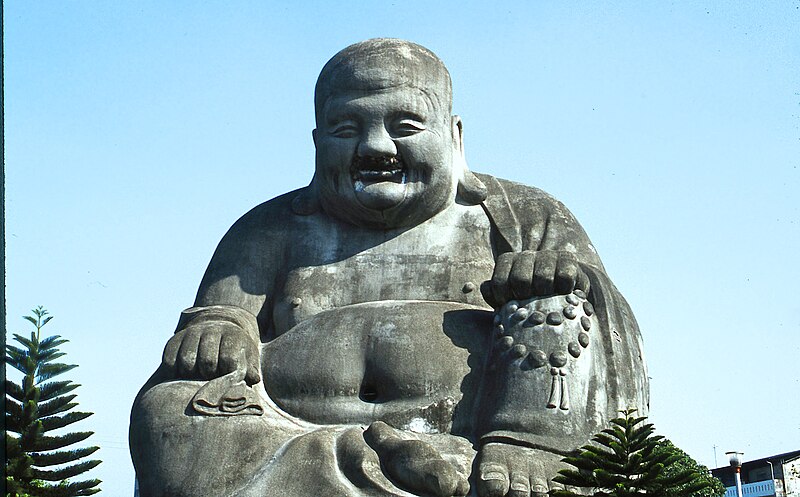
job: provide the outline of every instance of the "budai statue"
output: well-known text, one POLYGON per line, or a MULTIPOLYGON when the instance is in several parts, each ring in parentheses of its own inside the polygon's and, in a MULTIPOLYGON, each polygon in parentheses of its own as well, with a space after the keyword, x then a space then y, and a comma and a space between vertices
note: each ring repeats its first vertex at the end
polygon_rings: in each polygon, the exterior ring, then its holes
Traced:
POLYGON ((627 303, 613 285, 584 230, 562 204, 536 188, 471 172, 465 162, 462 119, 452 114, 451 79, 444 65, 432 52, 411 42, 376 38, 344 48, 323 67, 316 86, 315 173, 308 186, 260 204, 237 221, 221 241, 202 280, 194 306, 182 312, 175 334, 166 343, 162 364, 137 396, 131 418, 131 449, 142 496, 200 496, 511 496, 546 495, 563 457, 584 444, 623 408, 647 409, 648 387, 639 330, 627 303))

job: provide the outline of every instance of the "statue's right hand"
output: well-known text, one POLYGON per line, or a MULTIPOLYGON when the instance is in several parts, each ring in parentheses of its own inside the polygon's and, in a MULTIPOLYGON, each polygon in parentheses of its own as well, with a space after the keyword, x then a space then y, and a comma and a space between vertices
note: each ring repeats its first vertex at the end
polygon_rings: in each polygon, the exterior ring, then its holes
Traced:
POLYGON ((238 370, 246 371, 245 382, 250 385, 260 382, 259 363, 259 353, 257 343, 241 328, 233 323, 225 321, 208 321, 189 325, 175 334, 167 343, 163 355, 163 365, 173 372, 178 379, 213 379, 238 370))

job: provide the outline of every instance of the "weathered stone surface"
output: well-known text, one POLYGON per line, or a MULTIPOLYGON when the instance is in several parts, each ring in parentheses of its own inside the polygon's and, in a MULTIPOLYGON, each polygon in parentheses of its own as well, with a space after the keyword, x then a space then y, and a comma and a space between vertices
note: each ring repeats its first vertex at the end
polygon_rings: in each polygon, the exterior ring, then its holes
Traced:
POLYGON ((523 495, 547 492, 565 454, 581 446, 620 409, 634 406, 647 411, 648 393, 639 332, 628 305, 610 281, 586 234, 565 206, 536 188, 470 172, 464 157, 461 119, 451 115, 451 79, 440 60, 425 48, 400 40, 378 39, 349 46, 325 64, 316 87, 316 172, 309 186, 261 204, 237 221, 220 243, 202 280, 194 306, 183 312, 174 336, 166 343, 162 365, 137 396, 131 416, 131 449, 142 496, 296 496, 523 495))

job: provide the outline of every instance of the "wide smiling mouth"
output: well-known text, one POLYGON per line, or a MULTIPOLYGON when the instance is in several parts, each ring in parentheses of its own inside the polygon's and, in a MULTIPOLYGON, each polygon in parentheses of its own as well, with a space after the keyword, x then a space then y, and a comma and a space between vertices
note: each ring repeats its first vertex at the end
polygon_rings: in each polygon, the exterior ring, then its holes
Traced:
POLYGON ((350 169, 351 178, 356 189, 360 190, 369 185, 384 182, 389 182, 399 184, 405 184, 407 181, 407 169, 402 159, 398 156, 369 157, 355 156, 350 169))

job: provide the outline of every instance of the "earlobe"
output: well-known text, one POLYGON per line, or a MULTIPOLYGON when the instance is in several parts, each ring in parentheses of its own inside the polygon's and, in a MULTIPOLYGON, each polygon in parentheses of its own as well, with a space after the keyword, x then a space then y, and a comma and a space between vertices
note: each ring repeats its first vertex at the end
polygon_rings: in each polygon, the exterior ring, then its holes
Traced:
POLYGON ((459 153, 462 157, 464 156, 463 135, 463 123, 459 115, 453 115, 451 118, 451 132, 454 146, 459 153))
POLYGON ((488 191, 484 183, 470 171, 465 169, 462 176, 459 181, 457 187, 457 200, 467 205, 477 205, 487 199, 488 191))
POLYGON ((315 146, 316 148, 317 144, 317 130, 316 128, 312 130, 312 139, 315 146))
POLYGON ((463 124, 460 116, 452 116, 452 131, 454 147, 458 154, 457 160, 460 164, 461 170, 459 176, 457 188, 457 201, 461 202, 467 205, 476 205, 481 203, 487 198, 488 192, 486 187, 481 180, 468 169, 464 153, 463 130, 463 124))

